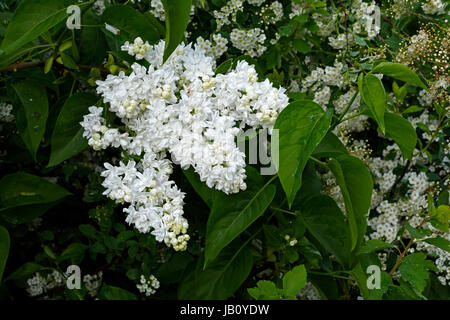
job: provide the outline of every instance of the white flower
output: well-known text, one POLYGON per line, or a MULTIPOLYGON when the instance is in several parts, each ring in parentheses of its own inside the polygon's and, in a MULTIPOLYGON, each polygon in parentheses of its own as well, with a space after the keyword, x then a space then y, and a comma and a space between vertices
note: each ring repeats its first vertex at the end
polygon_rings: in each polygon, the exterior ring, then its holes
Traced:
MULTIPOLYGON (((81 123, 91 146, 98 151, 109 146, 118 147, 141 160, 121 161, 117 167, 107 162, 102 173, 104 194, 117 202, 130 204, 124 210, 127 214, 126 221, 144 233, 151 232, 157 240, 177 250, 185 250, 189 239, 187 234, 188 224, 183 215, 183 201, 184 195, 170 179, 172 164, 167 157, 184 169, 193 167, 207 186, 229 193, 235 193, 246 189, 245 156, 236 145, 236 137, 246 127, 267 129, 271 132, 277 116, 288 103, 284 88, 276 89, 268 80, 258 83, 255 68, 244 61, 239 61, 235 69, 225 74, 214 74, 215 62, 200 46, 180 45, 163 65, 164 41, 138 52, 151 64, 148 68, 135 63, 130 74, 109 75, 104 81, 97 81, 97 92, 101 94, 110 111, 115 113, 126 129, 110 128, 102 116, 103 108, 89 107, 90 114, 86 115, 81 123)), ((123 49, 135 54, 135 47, 143 45, 141 39, 136 39, 133 45, 125 44, 123 49)))

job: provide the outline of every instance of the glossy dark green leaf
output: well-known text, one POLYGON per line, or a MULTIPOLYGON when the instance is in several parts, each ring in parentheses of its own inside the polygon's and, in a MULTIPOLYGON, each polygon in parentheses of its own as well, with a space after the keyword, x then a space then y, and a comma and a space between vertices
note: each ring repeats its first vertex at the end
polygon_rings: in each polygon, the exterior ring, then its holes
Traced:
POLYGON ((20 280, 33 274, 36 272, 44 270, 51 270, 51 268, 42 266, 36 263, 32 262, 27 262, 17 269, 12 273, 5 278, 5 281, 10 280, 20 280))
POLYGON ((102 300, 137 300, 137 297, 132 293, 126 290, 119 287, 103 284, 98 295, 98 298, 102 300))
POLYGON ((245 246, 238 249, 234 246, 229 246, 219 254, 216 259, 203 270, 203 262, 200 258, 195 268, 189 272, 178 287, 178 299, 187 299, 191 300, 204 299, 215 299, 219 300, 228 298, 237 290, 249 275, 253 265, 253 258, 251 252, 245 246))
MULTIPOLYGON (((101 64, 105 58, 106 54, 107 46, 104 33, 100 29, 100 27, 86 27, 81 29, 80 46, 80 60, 82 64, 89 64, 93 66, 97 66, 101 64)), ((82 25, 101 25, 102 21, 101 18, 94 14, 90 8, 82 17, 82 25)))
POLYGON ((72 264, 79 264, 82 260, 85 254, 85 252, 88 248, 89 247, 81 243, 74 242, 69 245, 61 254, 59 258, 60 261, 69 260, 70 260, 72 264))
POLYGON ((373 182, 371 174, 363 162, 359 159, 350 155, 340 155, 329 162, 328 166, 333 173, 340 188, 345 204, 349 224, 352 243, 352 250, 363 241, 367 226, 367 222, 373 189, 373 182))
POLYGON ((386 107, 386 93, 383 85, 380 79, 373 75, 368 73, 364 78, 362 72, 358 80, 358 84, 359 90, 364 101, 368 108, 371 112, 374 118, 378 124, 383 134, 385 134, 385 128, 384 115, 386 107))
POLYGON ((427 90, 426 86, 420 79, 417 74, 405 65, 399 63, 387 62, 382 62, 375 65, 371 72, 374 73, 380 73, 388 76, 420 87, 427 90))
POLYGON ((18 125, 19 131, 26 145, 35 160, 36 154, 45 131, 46 123, 48 116, 48 102, 46 89, 35 82, 30 80, 24 80, 14 84, 13 86, 20 100, 21 104, 20 109, 21 113, 20 117, 23 125, 18 125))
POLYGON ((364 243, 364 245, 359 249, 359 253, 363 254, 368 253, 369 253, 394 247, 392 244, 376 239, 371 239, 364 243))
POLYGON ((430 238, 422 240, 427 243, 435 246, 439 248, 448 252, 450 252, 450 241, 442 237, 437 237, 433 238, 430 238))
POLYGON ((0 49, 4 51, 4 54, 10 54, 24 45, 37 38, 48 30, 66 19, 68 15, 66 14, 67 6, 71 4, 67 1, 61 0, 22 0, 14 12, 12 19, 8 25, 3 41, 0 46, 0 49))
POLYGON ((272 154, 274 159, 279 159, 278 164, 275 160, 275 165, 278 171, 278 175, 283 188, 287 196, 289 206, 291 206, 296 194, 301 186, 302 179, 302 174, 309 157, 319 144, 326 134, 331 122, 331 111, 324 112, 322 108, 317 104, 311 101, 305 100, 300 100, 291 103, 281 112, 276 121, 274 128, 279 130, 279 145, 272 144, 272 154))
POLYGON ((385 113, 385 119, 386 135, 394 140, 399 147, 405 159, 411 159, 414 150, 417 142, 417 136, 416 132, 414 128, 408 120, 399 115, 392 113, 385 113))
POLYGON ((351 263, 351 244, 350 231, 344 216, 334 200, 328 196, 324 195, 317 195, 307 199, 299 210, 299 214, 308 230, 313 236, 327 251, 336 256, 337 260, 343 265, 348 267, 351 263))
POLYGON ((165 15, 166 35, 165 40, 164 61, 168 60, 167 59, 177 47, 180 43, 184 37, 184 33, 189 22, 191 9, 192 5, 192 0, 173 1, 169 0, 162 0, 162 1, 164 7, 165 15))
POLYGON ((272 201, 275 195, 276 188, 273 184, 264 185, 261 177, 255 168, 247 167, 247 177, 246 181, 247 187, 246 191, 231 195, 220 194, 215 200, 208 220, 207 227, 205 253, 205 266, 209 264, 219 253, 228 244, 251 225, 256 219, 262 215, 272 201))
POLYGON ((54 166, 75 155, 84 149, 88 146, 86 139, 83 136, 83 129, 79 123, 83 120, 83 116, 89 113, 88 108, 96 103, 98 99, 96 95, 89 93, 77 93, 67 99, 62 108, 57 119, 51 139, 51 153, 48 167, 54 166))
POLYGON ((19 172, 4 176, 0 181, 0 200, 2 207, 6 208, 22 206, 33 204, 39 204, 50 203, 72 194, 62 187, 47 180, 24 172, 19 172))
POLYGON ((125 41, 133 42, 139 36, 144 42, 147 41, 151 44, 155 43, 159 40, 159 36, 158 32, 145 16, 138 11, 127 5, 114 5, 106 8, 102 16, 104 22, 120 30, 120 35, 114 35, 110 32, 109 35, 121 42, 125 41))
POLYGON ((332 132, 328 132, 313 152, 311 155, 318 158, 323 157, 335 157, 347 153, 347 150, 339 138, 332 132))
POLYGON ((191 168, 182 171, 196 192, 203 200, 208 206, 209 208, 213 208, 212 207, 214 200, 221 192, 213 188, 209 188, 206 184, 206 183, 201 181, 200 178, 193 168, 191 168))

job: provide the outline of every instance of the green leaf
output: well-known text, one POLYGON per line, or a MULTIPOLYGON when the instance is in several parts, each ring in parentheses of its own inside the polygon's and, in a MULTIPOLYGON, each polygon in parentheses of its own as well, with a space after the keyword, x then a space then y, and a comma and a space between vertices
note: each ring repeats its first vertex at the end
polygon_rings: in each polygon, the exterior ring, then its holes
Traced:
POLYGON ((292 43, 293 47, 298 51, 302 53, 309 53, 311 50, 312 49, 308 42, 304 40, 300 39, 294 39, 292 43))
POLYGON ((364 246, 363 246, 359 249, 359 253, 361 254, 370 253, 376 251, 383 250, 387 248, 390 248, 395 247, 391 244, 377 239, 372 239, 365 242, 364 246))
POLYGON ((423 110, 425 108, 420 107, 416 105, 414 105, 409 107, 403 111, 402 110, 402 114, 405 114, 418 112, 423 110))
POLYGON ((4 271, 8 257, 10 248, 10 237, 8 231, 5 227, 1 226, 0 227, 0 283, 1 283, 4 271))
POLYGON ((414 150, 417 142, 417 136, 416 132, 414 128, 408 120, 399 115, 392 113, 385 113, 385 120, 386 136, 392 138, 396 143, 399 147, 405 159, 411 159, 414 150))
POLYGON ((253 288, 248 288, 247 290, 248 292, 254 299, 259 300, 277 300, 281 299, 282 290, 278 289, 275 284, 271 281, 263 280, 261 280, 257 282, 257 287, 253 288))
POLYGON ((262 179, 258 172, 253 167, 247 167, 247 176, 246 183, 248 188, 246 191, 231 195, 220 194, 215 200, 208 220, 207 226, 205 252, 205 268, 218 255, 220 251, 234 239, 251 225, 256 219, 262 215, 272 201, 275 195, 276 188, 273 184, 263 185, 262 179))
POLYGON ((82 234, 89 238, 96 238, 97 232, 97 231, 94 226, 93 226, 89 224, 82 224, 78 226, 78 228, 82 234))
POLYGON ((72 194, 57 184, 52 183, 45 179, 23 172, 19 172, 4 176, 0 181, 0 200, 2 207, 10 208, 34 204, 39 204, 50 203, 72 194))
POLYGON ((67 54, 62 52, 60 55, 61 55, 62 62, 65 67, 71 69, 78 70, 78 66, 70 55, 67 54))
POLYGON ((85 253, 85 252, 88 248, 89 247, 81 243, 72 243, 63 251, 59 258, 60 261, 69 260, 70 260, 72 264, 78 264, 83 260, 85 253))
POLYGON ((299 213, 307 229, 327 251, 336 256, 337 259, 343 266, 348 267, 351 263, 351 241, 349 228, 344 219, 345 218, 334 200, 328 196, 324 195, 316 195, 309 198, 303 203, 299 213))
POLYGON ((206 269, 202 270, 203 263, 200 258, 195 269, 188 273, 178 287, 178 299, 187 299, 191 300, 206 299, 210 300, 212 299, 219 300, 228 298, 236 291, 247 278, 253 266, 253 258, 250 250, 245 247, 236 250, 235 246, 229 246, 219 254, 219 255, 206 269))
POLYGON ((411 236, 414 238, 419 239, 423 238, 427 236, 431 235, 431 231, 427 229, 421 229, 412 227, 410 224, 407 224, 406 228, 411 236))
POLYGON ((12 224, 18 224, 31 222, 34 219, 42 215, 52 207, 56 205, 57 201, 51 203, 41 204, 28 205, 12 207, 4 208, 0 209, 0 217, 6 221, 12 224))
POLYGON ((102 300, 137 300, 137 297, 132 293, 124 289, 118 287, 105 284, 103 284, 100 291, 98 295, 98 298, 102 300))
POLYGON ((437 271, 437 269, 432 261, 426 259, 426 255, 423 253, 414 253, 406 256, 403 260, 399 268, 399 271, 403 279, 410 283, 410 284, 420 292, 422 292, 426 285, 429 278, 428 270, 432 270, 437 271))
POLYGON ((370 253, 363 253, 358 256, 358 263, 352 271, 350 272, 357 282, 361 293, 366 300, 381 300, 392 284, 392 278, 386 271, 381 271, 382 267, 380 260, 378 256, 374 251, 370 253), (377 275, 373 273, 374 272, 367 269, 372 266, 378 266, 380 270, 380 288, 368 288, 368 279, 371 284, 377 284, 370 281, 375 279, 373 278, 369 280, 369 277, 377 275))
POLYGON ((430 200, 428 205, 430 212, 430 218, 431 216, 430 222, 432 226, 444 232, 448 232, 449 230, 450 214, 450 207, 447 205, 441 205, 437 208, 434 208, 434 206, 430 200))
POLYGON ((192 5, 192 0, 175 1, 167 0, 162 0, 164 8, 165 14, 165 22, 166 28, 165 47, 163 59, 165 62, 168 58, 177 47, 180 43, 184 37, 184 33, 189 22, 191 9, 192 5))
POLYGON ((415 72, 410 69, 405 65, 399 63, 387 62, 382 62, 374 66, 371 72, 374 73, 380 73, 385 75, 420 87, 427 90, 427 86, 423 83, 415 72))
POLYGON ((374 117, 380 128, 383 134, 385 134, 384 115, 385 111, 386 99, 386 95, 384 87, 380 79, 375 76, 371 74, 366 75, 363 79, 363 75, 361 72, 358 82, 358 86, 363 100, 368 107, 374 117))
POLYGON ((161 265, 156 274, 157 279, 164 284, 168 284, 177 283, 181 280, 184 273, 189 263, 193 262, 194 258, 186 252, 176 252, 173 256, 168 262, 161 265))
POLYGON ((45 63, 44 69, 44 73, 47 74, 51 69, 52 68, 54 59, 52 55, 51 57, 48 58, 45 63))
POLYGON ((305 100, 290 103, 280 114, 277 119, 274 128, 279 130, 279 147, 275 144, 271 144, 273 158, 280 160, 275 163, 282 186, 287 196, 289 206, 291 206, 296 194, 301 186, 302 174, 309 157, 319 144, 326 134, 331 122, 331 109, 325 113, 319 105, 311 101, 305 100))
POLYGON ((343 154, 348 153, 345 147, 341 141, 334 133, 330 131, 325 136, 323 139, 315 149, 311 155, 317 158, 326 157, 336 157, 343 154))
POLYGON ((106 8, 102 16, 104 22, 120 30, 120 35, 114 35, 108 31, 108 35, 116 39, 121 42, 128 41, 133 42, 137 37, 141 37, 144 42, 147 41, 151 44, 156 43, 159 39, 158 31, 155 28, 144 15, 130 6, 124 5, 114 5, 106 8))
POLYGON ((434 238, 430 238, 422 240, 423 241, 427 243, 435 246, 439 248, 448 252, 450 252, 450 241, 444 238, 440 237, 436 237, 434 238))
MULTIPOLYGON (((102 64, 103 60, 106 55, 107 44, 106 42, 104 33, 99 28, 91 27, 85 27, 81 29, 80 46, 80 55, 82 64, 89 64, 95 66, 102 64)), ((101 17, 99 17, 93 13, 92 9, 89 9, 82 17, 81 21, 83 25, 100 25, 102 22, 101 17)))
POLYGON ((222 63, 216 68, 215 73, 216 74, 224 74, 232 67, 233 63, 233 59, 231 58, 222 63))
POLYGON ((17 121, 22 121, 23 125, 17 125, 23 140, 30 151, 34 159, 36 159, 36 154, 45 131, 46 123, 48 116, 48 103, 46 89, 33 81, 29 80, 24 80, 14 84, 12 84, 22 104, 20 108, 22 114, 18 117, 22 119, 17 121))
POLYGON ((27 262, 12 273, 7 277, 6 276, 5 281, 10 280, 20 280, 36 272, 43 270, 51 270, 51 268, 42 266, 36 263, 32 262, 27 262))
POLYGON ((366 230, 368 215, 370 208, 371 200, 373 189, 373 183, 371 174, 363 162, 359 159, 353 156, 347 155, 339 155, 336 159, 332 159, 328 165, 330 169, 333 173, 340 188, 344 200, 350 229, 351 239, 351 248, 352 250, 363 241, 366 230))
POLYGON ((88 93, 77 93, 67 99, 60 112, 55 125, 51 139, 51 153, 49 162, 47 166, 48 167, 54 166, 75 155, 84 149, 88 146, 86 139, 83 136, 83 129, 80 124, 83 119, 83 115, 88 114, 88 108, 96 103, 98 99, 94 94, 88 93))
POLYGON ((290 271, 285 274, 283 278, 283 292, 285 296, 295 296, 304 286, 306 284, 307 276, 306 270, 304 265, 300 265, 295 267, 290 271))
POLYGON ((182 171, 196 192, 208 206, 209 208, 213 208, 212 207, 214 200, 221 192, 213 188, 209 188, 206 184, 206 183, 201 181, 200 178, 193 168, 191 168, 182 171))
POLYGON ((4 39, 0 46, 0 49, 4 51, 4 54, 9 54, 33 40, 67 18, 67 14, 66 12, 67 6, 66 1, 56 0, 22 0, 16 9, 5 33, 4 39))

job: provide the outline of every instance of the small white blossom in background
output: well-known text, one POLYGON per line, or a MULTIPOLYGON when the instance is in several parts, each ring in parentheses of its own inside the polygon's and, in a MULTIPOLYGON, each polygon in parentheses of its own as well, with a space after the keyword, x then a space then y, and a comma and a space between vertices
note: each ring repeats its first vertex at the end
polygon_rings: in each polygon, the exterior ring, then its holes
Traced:
POLYGON ((3 122, 12 122, 14 119, 14 115, 12 114, 13 106, 10 104, 5 102, 1 102, 3 103, 0 103, 0 121, 3 122))
POLYGON ((94 297, 97 295, 99 290, 102 283, 102 278, 103 274, 102 271, 101 271, 96 274, 91 275, 89 274, 83 276, 83 282, 87 292, 89 296, 94 297))
MULTIPOLYGON (((184 195, 170 178, 172 171, 172 162, 178 164, 184 169, 192 167, 208 187, 220 190, 228 194, 245 190, 245 154, 238 149, 235 140, 244 127, 268 129, 270 134, 278 114, 289 103, 284 88, 274 88, 268 79, 258 83, 255 68, 244 61, 239 61, 235 69, 225 74, 214 74, 215 62, 199 45, 180 45, 163 65, 164 40, 146 51, 145 58, 151 65, 147 68, 136 63, 132 65, 132 72, 128 75, 121 71, 117 76, 109 75, 105 81, 97 81, 97 91, 124 125, 127 130, 109 127, 102 115, 104 108, 92 106, 81 123, 88 142, 96 151, 110 147, 120 148, 141 160, 119 161, 118 165, 104 163, 105 170, 100 175, 105 178, 102 184, 105 188, 104 194, 119 203, 129 204, 123 209, 127 214, 126 221, 144 233, 151 232, 155 239, 179 251, 186 249, 189 238, 187 221, 183 216, 184 195)), ((130 51, 130 43, 122 49, 130 51)))
POLYGON ((204 50, 206 54, 214 59, 218 59, 220 57, 226 52, 228 48, 227 49, 228 40, 225 38, 219 33, 212 35, 213 41, 203 39, 202 37, 198 37, 196 41, 199 46, 204 50))
POLYGON ((444 14, 448 3, 444 3, 440 0, 426 0, 426 2, 421 6, 425 14, 429 14, 431 15, 436 14, 441 15, 439 14, 444 14))
MULTIPOLYGON (((161 0, 151 0, 150 5, 150 13, 151 13, 157 18, 162 21, 165 21, 165 14, 164 7, 161 0)), ((196 6, 192 5, 190 14, 191 16, 194 15, 195 11, 195 7, 196 6)), ((198 1, 197 6, 201 6, 200 1, 198 1)), ((137 0, 139 1, 141 0, 137 0)))
POLYGON ((341 34, 340 34, 336 37, 331 37, 333 36, 328 37, 329 42, 330 46, 334 48, 335 49, 342 49, 346 48, 350 46, 353 40, 352 34, 350 33, 347 34, 343 33, 341 34))
POLYGON ((63 275, 59 272, 57 270, 53 270, 52 272, 45 277, 38 272, 35 273, 34 276, 28 279, 27 282, 28 287, 27 290, 30 296, 38 296, 47 293, 48 291, 56 288, 65 285, 65 279, 63 275))
MULTIPOLYGON (((110 0, 100 0, 96 0, 92 6, 93 9, 98 15, 102 15, 105 9, 106 9, 105 2, 106 1, 108 2, 106 3, 110 3, 110 0)), ((79 0, 79 2, 82 2, 82 0, 79 0)))
POLYGON ((246 30, 241 30, 236 28, 231 31, 230 38, 233 46, 247 54, 252 57, 257 57, 261 56, 263 52, 267 49, 264 44, 266 37, 263 31, 259 28, 250 29, 246 30))
POLYGON ((294 238, 292 238, 288 235, 284 235, 286 236, 284 237, 287 242, 290 247, 291 245, 291 247, 296 245, 298 242, 298 240, 294 238))
POLYGON ((243 4, 244 0, 229 0, 225 6, 221 7, 220 11, 215 10, 213 13, 217 26, 217 30, 220 30, 222 26, 227 25, 228 25, 232 22, 229 19, 229 18, 231 14, 231 20, 236 23, 236 18, 237 12, 242 11, 243 11, 243 4))
POLYGON ((248 3, 255 6, 260 6, 267 0, 247 0, 248 3))
POLYGON ((302 300, 322 300, 319 292, 315 286, 310 282, 308 281, 302 289, 298 292, 297 296, 302 300))
POLYGON ((140 284, 139 282, 136 286, 141 293, 145 293, 146 296, 150 296, 153 295, 160 286, 160 283, 154 275, 149 275, 148 279, 143 275, 141 275, 140 280, 140 284))

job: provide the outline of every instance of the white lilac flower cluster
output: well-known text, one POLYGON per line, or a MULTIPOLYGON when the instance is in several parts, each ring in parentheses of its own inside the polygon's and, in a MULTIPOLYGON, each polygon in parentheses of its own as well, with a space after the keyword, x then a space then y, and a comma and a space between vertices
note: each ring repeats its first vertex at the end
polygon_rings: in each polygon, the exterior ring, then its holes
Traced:
MULTIPOLYGON (((122 161, 116 166, 105 162, 105 170, 101 174, 104 178, 104 194, 119 203, 130 205, 123 210, 128 214, 126 221, 144 233, 151 232, 159 242, 163 242, 177 250, 185 250, 189 239, 187 232, 188 224, 183 215, 183 201, 184 195, 170 179, 173 161, 184 169, 192 167, 208 186, 230 194, 246 189, 245 178, 245 155, 236 145, 236 138, 245 127, 268 129, 270 134, 278 114, 289 103, 284 88, 274 88, 268 79, 258 83, 255 68, 244 61, 238 62, 235 69, 225 74, 214 74, 215 62, 201 47, 181 44, 164 64, 163 62, 164 40, 147 51, 145 58, 151 65, 147 68, 135 63, 129 76, 121 71, 117 76, 109 75, 105 81, 97 81, 97 92, 101 94, 110 112, 114 112, 124 125, 123 129, 109 127, 102 115, 104 108, 92 106, 81 124, 84 129, 83 135, 94 149, 99 150, 110 146, 123 149, 123 155, 133 156, 134 160, 122 161), (167 158, 170 153, 172 162, 167 158)), ((123 49, 129 51, 129 45, 123 49)))
POLYGON ((140 284, 139 282, 136 286, 139 291, 139 292, 143 293, 147 296, 149 296, 153 295, 160 286, 160 283, 154 275, 149 275, 148 279, 143 275, 141 275, 140 280, 140 284))
POLYGON ((102 279, 103 275, 102 271, 100 271, 96 274, 92 274, 94 275, 88 274, 83 276, 83 282, 87 292, 89 296, 93 297, 97 296, 98 293, 102 283, 102 279))
POLYGON ((421 6, 425 14, 429 14, 431 15, 435 14, 439 15, 444 14, 448 3, 443 2, 440 0, 428 0, 421 6))
POLYGON ((140 60, 144 58, 147 54, 147 52, 152 48, 146 40, 145 44, 144 41, 139 37, 134 40, 133 44, 130 44, 127 40, 121 48, 121 50, 126 51, 127 51, 129 55, 134 56, 135 56, 137 60, 140 60))
POLYGON ((3 103, 0 103, 0 121, 3 122, 11 122, 14 120, 14 116, 12 113, 13 108, 11 104, 5 102, 1 102, 3 103))
POLYGON ((41 295, 47 293, 48 291, 56 288, 65 285, 64 277, 61 273, 56 270, 54 270, 46 276, 44 276, 37 272, 32 277, 27 280, 27 286, 28 284, 27 290, 28 294, 33 297, 41 295))

